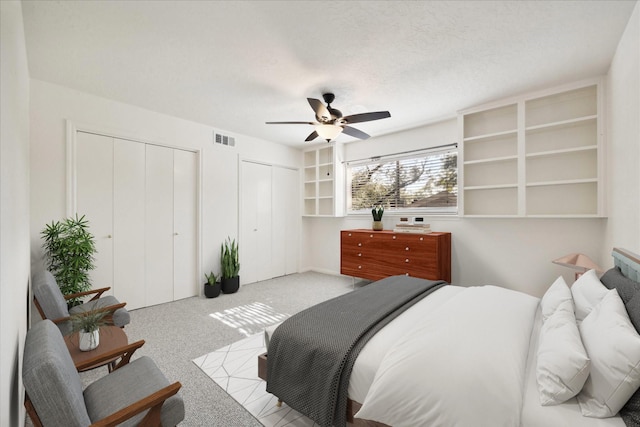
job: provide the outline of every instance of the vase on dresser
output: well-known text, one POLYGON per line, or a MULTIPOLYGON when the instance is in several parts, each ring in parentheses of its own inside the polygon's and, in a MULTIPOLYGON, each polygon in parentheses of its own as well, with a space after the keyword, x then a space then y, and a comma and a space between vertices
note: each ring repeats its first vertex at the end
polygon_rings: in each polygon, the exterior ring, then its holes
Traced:
POLYGON ((372 229, 375 231, 382 231, 383 229, 383 225, 382 221, 373 221, 372 225, 372 229))

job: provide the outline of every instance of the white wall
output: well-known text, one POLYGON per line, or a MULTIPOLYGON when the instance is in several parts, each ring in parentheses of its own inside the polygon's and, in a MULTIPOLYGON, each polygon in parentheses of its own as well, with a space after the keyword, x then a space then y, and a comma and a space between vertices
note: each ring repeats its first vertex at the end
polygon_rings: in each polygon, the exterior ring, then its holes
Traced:
POLYGON ((21 3, 17 1, 0 1, 0 92, 1 96, 0 115, 0 222, 0 340, 1 344, 0 363, 0 426, 17 426, 24 424, 24 412, 22 404, 23 389, 21 378, 22 357, 28 317, 29 261, 29 171, 29 81, 21 3))
MULTIPOLYGON (((246 158, 291 167, 299 167, 301 160, 300 151, 281 145, 236 134, 236 148, 213 144, 213 128, 200 124, 161 114, 37 80, 31 80, 31 202, 32 206, 31 225, 31 241, 34 260, 40 260, 42 255, 40 233, 45 224, 66 217, 66 136, 65 119, 146 141, 151 141, 174 146, 202 150, 202 271, 219 271, 219 259, 220 245, 227 236, 237 239, 238 227, 238 157, 246 158)), ((223 129, 215 130, 227 134, 223 129)))
POLYGON ((620 247, 628 249, 636 253, 640 253, 640 76, 640 2, 635 8, 619 44, 606 79, 608 92, 607 101, 608 128, 606 133, 607 155, 608 220, 605 233, 602 256, 610 258, 611 247, 620 247))
MULTIPOLYGON (((494 284, 540 296, 560 273, 571 283, 573 279, 573 272, 550 262, 554 259, 572 252, 583 252, 600 263, 601 247, 605 219, 531 219, 525 218, 503 219, 451 217, 428 217, 427 221, 435 231, 448 231, 452 233, 452 283, 462 285, 494 284)), ((371 215, 340 218, 304 218, 305 253, 303 268, 338 274, 340 269, 339 230, 344 229, 371 227, 371 215)), ((347 144, 345 148, 345 160, 351 160, 415 149, 448 144, 457 141, 457 123, 456 118, 443 122, 400 133, 347 144)), ((400 216, 385 214, 383 220, 384 228, 392 228, 400 216)))

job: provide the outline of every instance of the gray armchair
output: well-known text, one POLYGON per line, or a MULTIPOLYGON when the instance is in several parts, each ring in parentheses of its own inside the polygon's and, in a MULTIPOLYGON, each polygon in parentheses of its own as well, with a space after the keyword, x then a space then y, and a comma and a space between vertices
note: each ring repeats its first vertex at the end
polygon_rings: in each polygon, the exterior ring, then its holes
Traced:
MULTIPOLYGON (((92 383, 83 391, 80 377, 72 360, 59 329, 48 319, 35 324, 27 333, 24 351, 22 378, 26 390, 25 404, 27 411, 35 426, 128 426, 175 426, 185 418, 184 402, 178 392, 181 386, 179 382, 171 384, 151 359, 144 356, 128 363, 130 352, 124 362, 119 364, 114 371, 92 383)), ((126 347, 139 347, 145 342, 141 341, 126 347)), ((113 357, 112 353, 103 357, 113 357)))
POLYGON ((113 312, 111 320, 115 326, 123 327, 130 323, 130 314, 124 307, 126 303, 121 303, 114 297, 110 295, 102 296, 102 294, 110 288, 102 288, 64 296, 60 290, 53 275, 48 271, 44 270, 35 274, 32 278, 32 284, 34 295, 34 302, 42 318, 52 320, 60 329, 63 335, 65 335, 71 332, 71 324, 69 320, 70 316, 84 312, 99 309, 113 312), (67 304, 67 300, 73 298, 86 296, 94 294, 93 298, 83 304, 68 309, 67 304))

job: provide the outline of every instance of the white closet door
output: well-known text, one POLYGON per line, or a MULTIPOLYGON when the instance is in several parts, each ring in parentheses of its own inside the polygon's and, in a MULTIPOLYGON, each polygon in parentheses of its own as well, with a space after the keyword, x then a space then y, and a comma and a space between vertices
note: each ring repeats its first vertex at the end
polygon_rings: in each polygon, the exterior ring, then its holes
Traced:
POLYGON ((114 138, 114 179, 113 210, 114 280, 113 284, 114 294, 119 301, 127 303, 127 309, 133 309, 146 306, 145 295, 145 144, 138 143, 114 138))
POLYGON ((241 261, 241 269, 240 273, 243 283, 249 283, 272 278, 272 255, 271 245, 272 233, 271 192, 272 188, 271 166, 245 161, 241 164, 242 207, 241 212, 242 241, 239 242, 239 246, 241 261))
POLYGON ((283 176, 280 181, 284 189, 285 196, 282 201, 281 208, 277 214, 285 218, 284 225, 286 228, 282 238, 285 240, 285 274, 290 274, 297 273, 299 269, 299 256, 300 250, 299 246, 300 236, 300 187, 299 170, 284 169, 282 172, 283 176))
POLYGON ((89 222, 89 228, 95 239, 97 253, 95 259, 95 269, 91 271, 90 276, 93 289, 113 285, 113 207, 112 203, 113 187, 113 139, 109 137, 81 132, 77 132, 76 137, 76 211, 80 216, 84 215, 89 222))
POLYGON ((199 281, 197 275, 197 217, 196 213, 197 199, 197 157, 195 153, 181 150, 174 150, 174 289, 174 299, 179 299, 199 295, 199 281))
POLYGON ((298 268, 298 252, 299 228, 298 219, 299 215, 298 202, 298 193, 299 185, 298 172, 294 170, 280 167, 272 167, 272 208, 273 238, 271 246, 272 250, 272 269, 273 277, 281 276, 297 272, 298 268))
POLYGON ((146 145, 146 153, 145 232, 145 289, 147 306, 173 301, 173 234, 173 150, 168 148, 150 145, 146 145))

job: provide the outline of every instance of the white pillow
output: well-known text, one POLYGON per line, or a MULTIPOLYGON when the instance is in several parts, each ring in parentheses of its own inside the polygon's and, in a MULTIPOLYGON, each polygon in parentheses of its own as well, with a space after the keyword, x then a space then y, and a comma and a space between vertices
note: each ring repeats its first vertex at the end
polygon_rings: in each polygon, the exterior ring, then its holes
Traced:
POLYGON ((604 297, 607 294, 608 290, 600 281, 597 276, 595 270, 589 270, 578 278, 571 288, 571 292, 574 299, 576 319, 579 323, 584 320, 591 311, 604 297))
POLYGON ((565 301, 570 301, 572 310, 573 310, 573 303, 571 291, 567 285, 563 277, 560 275, 548 289, 543 296, 540 303, 543 321, 550 317, 556 310, 561 303, 565 301))
POLYGON ((564 402, 578 394, 582 388, 589 375, 590 361, 582 342, 575 318, 572 301, 565 301, 560 303, 556 310, 542 325, 537 353, 537 363, 536 376, 540 400, 542 406, 556 405, 564 402))
POLYGON ((591 361, 590 375, 577 398, 583 415, 598 418, 610 417, 616 415, 621 408, 640 386, 640 337, 630 321, 623 303, 616 289, 612 289, 584 320, 579 328, 583 339, 584 344, 591 361))

